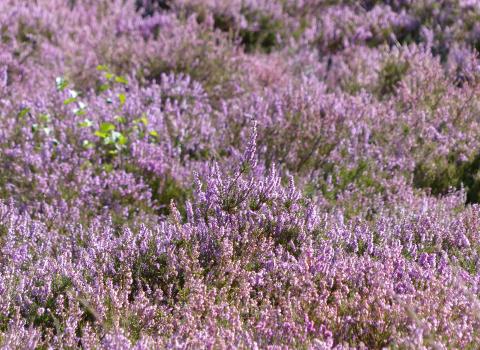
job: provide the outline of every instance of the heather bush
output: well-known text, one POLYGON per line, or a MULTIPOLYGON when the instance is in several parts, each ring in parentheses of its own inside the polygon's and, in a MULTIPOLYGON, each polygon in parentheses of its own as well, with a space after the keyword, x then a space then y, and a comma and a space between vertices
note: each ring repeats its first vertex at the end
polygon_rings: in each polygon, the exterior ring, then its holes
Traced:
POLYGON ((1 349, 154 349, 159 348, 264 349, 476 349, 480 341, 480 155, 478 27, 480 8, 474 1, 358 1, 74 0, 5 1, 0 2, 0 343, 1 349))

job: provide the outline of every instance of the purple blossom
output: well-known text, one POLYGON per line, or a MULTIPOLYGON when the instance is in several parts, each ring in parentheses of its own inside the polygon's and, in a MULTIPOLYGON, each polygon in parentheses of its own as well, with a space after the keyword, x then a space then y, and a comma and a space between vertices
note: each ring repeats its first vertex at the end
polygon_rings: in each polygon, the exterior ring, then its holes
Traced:
POLYGON ((145 349, 157 348, 279 349, 474 348, 479 342, 480 235, 479 122, 478 7, 474 1, 417 1, 351 2, 235 0, 119 1, 108 2, 45 0, 37 2, 0 1, 0 348, 145 349))

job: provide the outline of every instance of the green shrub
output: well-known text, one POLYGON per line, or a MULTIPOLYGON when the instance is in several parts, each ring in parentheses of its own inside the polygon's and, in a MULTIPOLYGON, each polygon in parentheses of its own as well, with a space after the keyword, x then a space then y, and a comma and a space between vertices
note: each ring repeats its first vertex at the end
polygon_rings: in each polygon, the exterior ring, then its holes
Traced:
POLYGON ((480 203, 480 151, 472 158, 465 162, 460 161, 457 155, 451 154, 446 157, 438 158, 431 162, 420 162, 415 166, 413 182, 415 187, 420 188, 428 188, 433 195, 441 195, 445 194, 451 189, 460 189, 463 185, 466 189, 467 199, 467 203, 480 203))
POLYGON ((278 38, 284 29, 283 23, 279 20, 274 19, 267 15, 261 15, 258 24, 258 29, 254 29, 248 28, 240 30, 240 37, 247 53, 250 53, 259 50, 266 53, 270 53, 279 45, 278 38))

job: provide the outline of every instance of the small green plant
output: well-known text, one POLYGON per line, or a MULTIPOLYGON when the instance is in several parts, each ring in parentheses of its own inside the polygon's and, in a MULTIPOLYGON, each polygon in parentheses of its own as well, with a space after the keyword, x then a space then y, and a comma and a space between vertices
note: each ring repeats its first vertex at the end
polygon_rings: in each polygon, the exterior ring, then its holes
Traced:
MULTIPOLYGON (((80 100, 80 93, 73 89, 68 89, 69 96, 63 102, 64 105, 74 105, 72 112, 78 116, 85 115, 87 108, 87 104, 80 100)), ((69 82, 63 77, 56 77, 56 88, 58 92, 63 91, 69 86, 69 82)))
POLYGON ((95 135, 101 139, 102 145, 104 145, 106 149, 108 154, 113 155, 117 154, 124 149, 126 144, 128 140, 126 136, 120 132, 116 130, 116 126, 112 123, 106 122, 100 123, 99 130, 95 131, 95 135))
POLYGON ((122 76, 116 75, 109 70, 108 66, 104 65, 99 65, 96 67, 97 71, 98 71, 103 73, 104 80, 107 80, 99 87, 98 91, 101 92, 106 91, 111 89, 115 83, 119 84, 128 85, 128 79, 122 76))
MULTIPOLYGON (((117 156, 128 151, 128 144, 134 133, 138 138, 143 138, 147 135, 151 141, 156 141, 159 135, 155 130, 148 130, 148 119, 146 114, 143 114, 138 118, 131 120, 123 115, 122 116, 123 108, 127 102, 126 88, 123 92, 116 93, 117 101, 115 101, 110 97, 106 97, 105 102, 115 106, 113 113, 114 115, 113 120, 99 122, 98 127, 91 119, 87 117, 88 111, 88 106, 80 100, 81 93, 73 89, 68 89, 69 96, 63 101, 64 105, 74 105, 72 111, 76 116, 86 116, 77 123, 78 127, 91 129, 92 135, 99 141, 95 142, 90 139, 85 139, 80 143, 84 149, 97 149, 102 158, 104 164, 103 168, 108 171, 112 169, 112 160, 117 156)), ((127 78, 112 73, 106 65, 100 65, 96 68, 101 74, 101 80, 104 82, 97 88, 97 93, 101 94, 112 89, 116 86, 125 86, 129 83, 127 78)), ((63 91, 68 88, 69 84, 68 80, 63 77, 56 77, 56 84, 57 91, 63 91)), ((28 114, 30 109, 24 109, 20 113, 24 115, 28 114)))

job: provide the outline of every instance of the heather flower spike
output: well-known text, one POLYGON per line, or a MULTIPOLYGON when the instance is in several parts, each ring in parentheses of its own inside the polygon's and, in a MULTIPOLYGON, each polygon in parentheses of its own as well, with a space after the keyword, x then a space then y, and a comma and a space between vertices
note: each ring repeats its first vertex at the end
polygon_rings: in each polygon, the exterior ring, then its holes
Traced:
MULTIPOLYGON (((256 152, 257 144, 257 122, 255 119, 251 128, 250 140, 249 141, 241 163, 243 168, 244 167, 245 167, 249 169, 253 169, 256 167, 257 163, 257 156, 256 152)), ((241 169, 242 172, 245 169, 241 169)))

